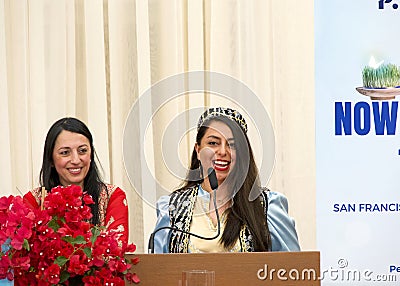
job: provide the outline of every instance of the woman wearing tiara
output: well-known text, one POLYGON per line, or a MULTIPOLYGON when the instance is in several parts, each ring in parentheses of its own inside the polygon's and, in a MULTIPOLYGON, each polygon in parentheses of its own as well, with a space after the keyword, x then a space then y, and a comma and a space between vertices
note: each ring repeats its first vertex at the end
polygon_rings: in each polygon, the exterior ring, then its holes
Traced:
POLYGON ((247 125, 245 119, 238 111, 228 108, 219 107, 206 110, 198 121, 196 141, 191 158, 191 163, 188 174, 182 186, 169 195, 161 197, 157 203, 157 212, 158 218, 155 230, 163 228, 155 233, 154 240, 154 252, 159 253, 235 252, 296 251, 300 250, 294 221, 288 214, 288 205, 286 197, 279 193, 271 191, 261 186, 258 172, 249 140, 247 136, 247 125), (214 170, 218 187, 217 191, 213 192, 210 182, 209 170, 214 170), (206 240, 199 237, 215 238, 206 240))

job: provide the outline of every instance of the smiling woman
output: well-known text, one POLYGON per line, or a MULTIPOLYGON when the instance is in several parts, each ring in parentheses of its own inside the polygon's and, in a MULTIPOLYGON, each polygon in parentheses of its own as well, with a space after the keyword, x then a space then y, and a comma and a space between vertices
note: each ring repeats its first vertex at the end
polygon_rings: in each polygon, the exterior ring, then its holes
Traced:
POLYGON ((287 213, 287 200, 283 195, 261 187, 258 170, 255 163, 250 143, 247 134, 247 124, 241 114, 234 109, 219 107, 206 110, 200 118, 198 123, 196 140, 187 177, 182 186, 170 195, 161 197, 157 204, 158 219, 154 236, 154 251, 159 253, 208 252, 300 251, 293 219, 287 213), (218 182, 218 192, 213 192, 209 178, 214 171, 218 182), (251 193, 258 193, 258 198, 251 200, 251 193), (209 174, 210 167, 214 170, 209 174))
POLYGON ((63 186, 74 184, 83 187, 85 178, 89 170, 91 160, 90 158, 91 152, 90 143, 87 137, 81 134, 63 130, 58 136, 54 146, 53 155, 54 166, 59 176, 60 182, 63 186))
POLYGON ((195 149, 197 154, 197 158, 203 163, 203 169, 209 169, 206 167, 213 167, 215 170, 219 186, 222 184, 228 175, 230 170, 234 168, 236 156, 235 143, 231 129, 224 123, 220 121, 214 121, 209 124, 202 140, 199 143, 195 142, 195 149))
POLYGON ((127 242, 128 238, 128 209, 125 192, 118 187, 103 182, 96 163, 97 157, 93 143, 93 138, 91 133, 85 124, 81 121, 75 118, 66 117, 59 120, 52 125, 47 134, 44 149, 42 167, 40 173, 40 182, 41 186, 25 194, 24 199, 32 208, 37 208, 41 207, 46 192, 51 192, 52 189, 58 186, 78 185, 85 192, 92 196, 94 204, 90 205, 92 214, 91 222, 95 225, 102 226, 106 226, 108 230, 112 229, 120 233, 120 237, 121 241, 127 242))

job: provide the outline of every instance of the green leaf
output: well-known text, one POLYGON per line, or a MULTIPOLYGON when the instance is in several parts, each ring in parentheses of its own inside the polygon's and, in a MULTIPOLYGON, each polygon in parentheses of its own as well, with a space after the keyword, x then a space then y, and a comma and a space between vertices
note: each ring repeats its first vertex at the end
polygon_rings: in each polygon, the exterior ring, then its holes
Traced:
POLYGON ((56 258, 54 262, 56 264, 60 266, 61 267, 67 263, 68 261, 68 259, 67 258, 63 256, 60 256, 56 258))
POLYGON ((71 245, 80 244, 86 244, 87 242, 83 236, 81 235, 80 235, 75 238, 74 238, 70 236, 66 236, 61 239, 63 240, 71 244, 71 245))
POLYGON ((60 280, 59 282, 60 284, 68 280, 70 276, 70 275, 67 271, 63 271, 60 275, 60 280))
POLYGON ((71 244, 73 244, 74 238, 70 236, 66 236, 62 237, 62 239, 63 240, 71 244))
POLYGON ((51 221, 48 224, 48 226, 54 230, 56 233, 60 227, 60 226, 57 221, 58 219, 57 217, 53 217, 51 221))
POLYGON ((100 234, 100 229, 97 228, 97 227, 93 227, 91 231, 92 231, 92 238, 91 236, 90 240, 93 245, 97 239, 97 238, 100 234))
POLYGON ((92 254, 92 251, 90 247, 87 247, 82 250, 88 258, 91 258, 92 254))
POLYGON ((30 247, 29 243, 27 239, 24 239, 23 246, 24 249, 28 251, 30 251, 30 247))
POLYGON ((86 242, 85 238, 81 235, 77 236, 74 240, 73 238, 72 244, 85 244, 86 242))

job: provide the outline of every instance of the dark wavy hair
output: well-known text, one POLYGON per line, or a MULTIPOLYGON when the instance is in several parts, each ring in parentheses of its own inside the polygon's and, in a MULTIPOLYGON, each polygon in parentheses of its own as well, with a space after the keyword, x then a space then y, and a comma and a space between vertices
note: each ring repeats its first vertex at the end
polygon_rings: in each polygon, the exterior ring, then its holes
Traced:
POLYGON ((50 190, 55 187, 61 185, 59 175, 54 167, 53 156, 53 152, 56 140, 60 133, 64 130, 75 133, 78 133, 86 137, 90 141, 91 155, 91 160, 89 169, 84 181, 84 191, 91 195, 95 204, 90 205, 92 214, 93 216, 91 222, 97 225, 99 224, 99 205, 98 205, 100 193, 102 188, 106 189, 104 183, 101 178, 96 162, 98 158, 93 145, 93 137, 87 126, 81 121, 75 118, 69 117, 65 117, 55 122, 50 128, 47 134, 44 147, 42 166, 40 173, 40 183, 41 187, 45 187, 46 190, 50 190))
MULTIPOLYGON (((253 238, 254 252, 271 251, 271 239, 264 210, 260 198, 250 201, 249 196, 253 188, 257 188, 256 192, 260 192, 261 186, 258 169, 255 162, 252 149, 247 135, 240 127, 237 123, 224 116, 214 117, 204 122, 197 132, 196 141, 199 145, 207 130, 211 122, 216 121, 220 121, 228 125, 232 132, 235 141, 236 155, 235 165, 225 180, 223 184, 227 184, 233 192, 233 206, 227 210, 227 218, 223 234, 220 240, 221 244, 227 249, 231 249, 235 244, 239 237, 241 229, 245 224, 249 229, 253 238)), ((182 185, 177 191, 182 191, 194 186, 203 182, 201 166, 200 160, 198 159, 196 150, 194 148, 191 158, 190 170, 185 180, 182 185), (193 176, 197 172, 198 174, 193 176)), ((265 202, 267 206, 269 202, 265 202)))

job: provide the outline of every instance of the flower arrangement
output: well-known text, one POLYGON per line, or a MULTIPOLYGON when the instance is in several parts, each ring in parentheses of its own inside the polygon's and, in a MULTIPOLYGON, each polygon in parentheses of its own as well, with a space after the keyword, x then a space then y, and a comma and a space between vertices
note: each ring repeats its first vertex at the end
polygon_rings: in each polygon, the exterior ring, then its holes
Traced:
POLYGON ((133 264, 138 262, 138 258, 128 261, 125 257, 125 252, 135 252, 135 245, 120 241, 118 232, 95 226, 89 223, 92 214, 89 205, 94 203, 90 195, 83 193, 80 187, 72 185, 67 187, 56 187, 44 198, 43 209, 32 209, 24 203, 23 198, 19 196, 0 197, 0 243, 3 247, 3 251, 0 255, 0 279, 14 280, 16 285, 125 285, 124 279, 136 283, 140 282, 138 277, 129 271, 133 264))

